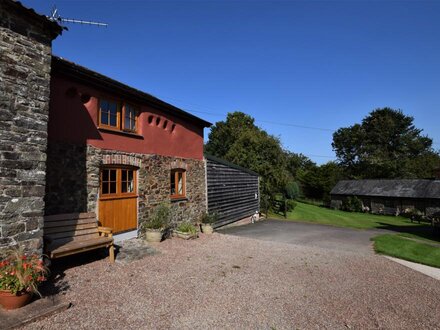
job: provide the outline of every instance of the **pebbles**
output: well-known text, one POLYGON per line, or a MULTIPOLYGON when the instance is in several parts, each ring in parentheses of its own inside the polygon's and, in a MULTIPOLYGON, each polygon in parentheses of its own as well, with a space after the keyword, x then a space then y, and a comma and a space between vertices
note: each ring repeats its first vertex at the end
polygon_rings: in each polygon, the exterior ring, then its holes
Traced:
POLYGON ((201 235, 199 239, 186 241, 175 238, 164 241, 153 248, 161 253, 146 256, 138 260, 110 265, 106 259, 66 269, 64 279, 70 285, 63 298, 73 303, 73 307, 62 313, 29 325, 28 329, 105 329, 109 328, 128 329, 265 329, 320 328, 343 329, 352 328, 431 329, 438 328, 440 321, 440 282, 376 255, 357 255, 351 252, 333 251, 318 248, 276 243, 223 235, 217 233, 209 236, 201 235))
POLYGON ((116 256, 116 263, 126 264, 138 260, 142 259, 146 257, 157 253, 156 249, 148 245, 145 240, 139 239, 131 239, 115 244, 117 253, 116 256))

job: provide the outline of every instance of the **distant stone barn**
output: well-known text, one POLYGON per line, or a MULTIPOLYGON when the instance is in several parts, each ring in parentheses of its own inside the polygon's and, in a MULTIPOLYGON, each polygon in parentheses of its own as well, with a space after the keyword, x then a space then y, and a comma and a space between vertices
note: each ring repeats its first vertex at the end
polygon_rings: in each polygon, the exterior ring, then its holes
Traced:
POLYGON ((337 209, 341 208, 343 201, 350 196, 357 196, 362 202, 364 207, 368 207, 372 213, 381 214, 396 215, 401 213, 407 209, 417 209, 427 215, 432 215, 440 212, 440 180, 405 179, 407 180, 345 180, 338 182, 336 186, 331 190, 331 207, 337 209))

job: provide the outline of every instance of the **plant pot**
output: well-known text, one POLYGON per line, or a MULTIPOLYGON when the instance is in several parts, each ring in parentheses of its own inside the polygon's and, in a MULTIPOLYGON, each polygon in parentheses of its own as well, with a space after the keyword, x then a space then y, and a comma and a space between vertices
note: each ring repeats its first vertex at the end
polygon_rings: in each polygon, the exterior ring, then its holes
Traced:
POLYGON ((174 232, 175 236, 176 236, 183 239, 187 240, 189 239, 193 239, 198 237, 197 233, 182 232, 180 231, 175 230, 174 232))
POLYGON ((32 297, 32 293, 27 292, 25 291, 19 292, 16 294, 14 294, 9 291, 4 290, 0 290, 0 304, 4 309, 9 310, 16 309, 25 306, 30 301, 32 297))
POLYGON ((211 224, 202 224, 201 227, 203 233, 206 234, 212 234, 214 230, 211 224))
POLYGON ((149 242, 154 243, 161 242, 163 235, 163 230, 161 229, 156 230, 154 229, 147 229, 145 233, 146 233, 146 241, 149 242))

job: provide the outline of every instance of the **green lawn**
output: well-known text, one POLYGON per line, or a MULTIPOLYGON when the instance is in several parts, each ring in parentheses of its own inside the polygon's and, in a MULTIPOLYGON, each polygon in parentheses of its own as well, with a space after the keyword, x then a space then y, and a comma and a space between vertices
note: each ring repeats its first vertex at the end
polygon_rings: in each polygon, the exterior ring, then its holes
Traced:
MULTIPOLYGON (((417 223, 412 223, 409 219, 402 217, 375 215, 364 213, 344 212, 346 211, 333 210, 328 208, 297 202, 297 205, 293 212, 288 212, 287 217, 288 220, 292 220, 322 224, 361 229, 384 228, 390 229, 390 227, 413 226, 411 227, 422 226, 417 223)), ((270 216, 281 219, 283 218, 280 214, 270 214, 270 216)))
MULTIPOLYGON (((306 222, 359 229, 386 229, 394 232, 397 234, 386 234, 373 237, 375 252, 440 268, 440 238, 434 235, 432 228, 426 223, 419 224, 413 223, 408 219, 403 217, 376 215, 365 213, 355 213, 336 210, 300 202, 297 202, 296 208, 287 214, 287 220, 306 222)), ((284 219, 284 217, 278 214, 270 214, 270 216, 275 218, 284 219)))
POLYGON ((388 234, 380 235, 373 238, 375 251, 378 253, 384 254, 402 259, 440 268, 440 248, 435 246, 423 243, 419 241, 412 241, 398 235, 388 234))

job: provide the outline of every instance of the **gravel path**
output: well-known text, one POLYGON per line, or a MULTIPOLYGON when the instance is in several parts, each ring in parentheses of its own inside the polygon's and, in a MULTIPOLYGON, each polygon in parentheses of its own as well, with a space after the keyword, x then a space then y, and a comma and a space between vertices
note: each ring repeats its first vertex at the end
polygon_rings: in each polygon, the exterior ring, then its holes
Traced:
POLYGON ((64 299, 72 302, 73 306, 65 312, 29 325, 28 329, 245 329, 296 329, 325 328, 336 329, 365 328, 414 329, 438 329, 440 325, 440 282, 379 256, 339 251, 329 251, 321 248, 269 242, 218 234, 208 236, 201 235, 200 239, 187 241, 173 238, 154 246, 160 252, 127 264, 109 264, 105 259, 66 269, 64 280, 67 289, 64 293, 64 299))

